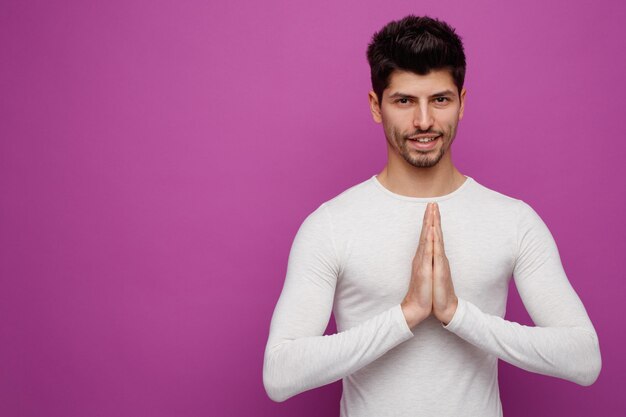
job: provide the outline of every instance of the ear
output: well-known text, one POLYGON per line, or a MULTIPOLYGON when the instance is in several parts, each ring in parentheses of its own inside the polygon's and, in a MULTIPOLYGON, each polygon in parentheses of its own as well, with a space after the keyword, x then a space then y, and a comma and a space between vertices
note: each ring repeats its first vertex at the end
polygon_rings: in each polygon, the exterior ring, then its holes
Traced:
POLYGON ((373 119, 376 123, 381 123, 382 121, 382 117, 379 103, 375 92, 373 91, 369 91, 368 96, 369 103, 370 107, 370 109, 373 119))
POLYGON ((465 88, 462 88, 460 96, 460 103, 459 116, 459 120, 461 120, 463 116, 464 111, 464 107, 466 91, 465 88))

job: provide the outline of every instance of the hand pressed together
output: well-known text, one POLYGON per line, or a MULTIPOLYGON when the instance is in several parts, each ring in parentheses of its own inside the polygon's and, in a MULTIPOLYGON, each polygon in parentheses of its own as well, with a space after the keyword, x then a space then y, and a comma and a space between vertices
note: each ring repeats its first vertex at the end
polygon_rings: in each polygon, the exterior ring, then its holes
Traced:
POLYGON ((418 247, 412 263, 411 278, 408 291, 402 303, 402 309, 408 324, 412 328, 428 317, 431 313, 444 324, 448 324, 454 315, 458 304, 458 299, 455 294, 448 260, 445 254, 440 212, 437 203, 429 203, 425 211, 418 247))

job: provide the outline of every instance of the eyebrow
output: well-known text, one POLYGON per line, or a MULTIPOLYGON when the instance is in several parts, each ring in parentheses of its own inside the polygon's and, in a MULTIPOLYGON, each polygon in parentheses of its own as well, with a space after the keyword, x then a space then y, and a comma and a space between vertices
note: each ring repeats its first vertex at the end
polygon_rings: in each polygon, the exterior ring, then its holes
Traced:
MULTIPOLYGON (((430 96, 432 98, 447 96, 453 96, 456 94, 451 90, 448 89, 443 91, 435 93, 430 96)), ((393 94, 389 95, 389 98, 410 98, 414 99, 418 97, 408 94, 407 94, 400 92, 394 92, 393 94)))

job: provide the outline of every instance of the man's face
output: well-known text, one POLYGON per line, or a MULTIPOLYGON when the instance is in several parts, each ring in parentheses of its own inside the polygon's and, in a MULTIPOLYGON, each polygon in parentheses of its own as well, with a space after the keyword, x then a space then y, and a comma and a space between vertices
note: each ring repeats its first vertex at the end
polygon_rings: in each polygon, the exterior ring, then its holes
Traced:
POLYGON ((430 72, 426 75, 420 75, 410 72, 396 70, 391 74, 389 86, 383 91, 382 103, 380 103, 372 90, 369 97, 372 114, 376 122, 382 123, 388 143, 405 161, 416 167, 423 168, 435 166, 445 155, 449 160, 449 149, 455 137, 458 122, 463 116, 465 89, 462 89, 460 96, 449 70, 444 69, 430 72), (422 143, 418 140, 434 139, 426 143, 422 143))

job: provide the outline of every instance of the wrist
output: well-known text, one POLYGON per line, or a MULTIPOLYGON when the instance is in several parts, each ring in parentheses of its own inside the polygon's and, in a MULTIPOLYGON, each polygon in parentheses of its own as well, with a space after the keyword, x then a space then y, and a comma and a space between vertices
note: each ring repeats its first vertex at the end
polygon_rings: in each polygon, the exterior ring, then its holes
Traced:
POLYGON ((401 308, 408 326, 412 329, 424 320, 428 315, 420 311, 414 307, 404 302, 401 304, 401 308))
POLYGON ((441 320, 442 324, 447 326, 452 320, 455 314, 458 307, 458 298, 455 296, 453 301, 451 303, 449 308, 442 314, 441 320))

